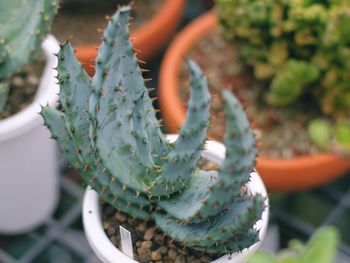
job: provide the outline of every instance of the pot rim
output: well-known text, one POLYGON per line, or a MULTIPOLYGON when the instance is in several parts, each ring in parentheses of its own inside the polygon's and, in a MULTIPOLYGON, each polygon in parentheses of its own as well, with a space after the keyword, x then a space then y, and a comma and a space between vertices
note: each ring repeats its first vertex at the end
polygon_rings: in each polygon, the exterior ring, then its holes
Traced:
POLYGON ((55 81, 55 77, 56 73, 55 69, 57 65, 57 58, 54 54, 58 53, 59 47, 58 42, 54 36, 49 35, 42 41, 41 48, 44 54, 46 60, 46 64, 42 74, 36 94, 32 103, 30 104, 22 110, 0 121, 0 142, 12 139, 21 135, 43 123, 42 119, 38 112, 42 111, 40 106, 48 105, 53 107, 57 104, 59 89, 59 85, 55 81))
MULTIPOLYGON (((103 229, 101 215, 101 209, 98 195, 89 185, 84 194, 82 213, 84 229, 87 240, 95 253, 104 262, 117 262, 133 263, 138 262, 128 257, 115 247, 109 239, 103 229)), ((234 253, 230 255, 225 255, 211 262, 214 263, 222 263, 232 261, 240 262, 242 260, 249 254, 253 253, 259 246, 266 233, 269 215, 268 198, 267 192, 262 180, 256 171, 251 173, 251 181, 247 184, 252 193, 252 194, 259 193, 266 197, 266 207, 260 220, 253 226, 257 229, 260 229, 259 236, 260 241, 247 248, 240 252, 234 253)), ((215 141, 206 141, 207 149, 202 152, 203 156, 219 164, 221 164, 225 157, 226 148, 223 144, 215 141)), ((172 134, 167 136, 168 141, 174 141, 177 137, 177 135, 172 134)))
MULTIPOLYGON (((137 35, 141 39, 149 39, 153 36, 157 34, 162 28, 162 23, 167 24, 174 18, 180 18, 181 14, 182 14, 181 10, 182 10, 185 4, 185 0, 165 0, 158 12, 155 13, 148 22, 136 29, 134 33, 132 33, 132 38, 135 37, 136 43, 140 42, 144 42, 136 39, 137 35), (174 15, 168 15, 172 13, 174 15)), ((171 26, 176 27, 176 24, 171 26)))

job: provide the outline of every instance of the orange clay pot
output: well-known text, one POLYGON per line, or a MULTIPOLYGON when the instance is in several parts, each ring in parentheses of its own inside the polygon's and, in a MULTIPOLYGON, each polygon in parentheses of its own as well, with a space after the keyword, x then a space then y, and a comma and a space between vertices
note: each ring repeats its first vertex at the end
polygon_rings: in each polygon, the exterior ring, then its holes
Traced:
MULTIPOLYGON (((321 185, 327 183, 350 170, 350 159, 346 160, 338 156, 331 154, 318 154, 301 156, 291 159, 270 159, 262 157, 257 157, 257 169, 261 175, 267 187, 270 191, 292 191, 305 189, 321 185)), ((186 111, 184 103, 181 100, 178 92, 180 67, 187 54, 194 45, 209 32, 218 26, 218 22, 213 12, 209 12, 194 21, 178 34, 166 53, 161 68, 159 82, 160 80, 159 98, 164 120, 170 132, 177 132, 179 128, 184 121, 186 111)), ((213 50, 213 55, 219 51, 213 50)))
MULTIPOLYGON (((140 27, 134 32, 131 33, 131 38, 139 59, 146 60, 150 58, 155 52, 161 48, 175 30, 178 23, 181 18, 185 4, 185 0, 164 0, 164 3, 157 13, 146 23, 140 27)), ((86 70, 90 76, 94 74, 93 62, 97 55, 97 48, 99 44, 93 44, 84 46, 77 47, 77 58, 83 63, 86 70)))

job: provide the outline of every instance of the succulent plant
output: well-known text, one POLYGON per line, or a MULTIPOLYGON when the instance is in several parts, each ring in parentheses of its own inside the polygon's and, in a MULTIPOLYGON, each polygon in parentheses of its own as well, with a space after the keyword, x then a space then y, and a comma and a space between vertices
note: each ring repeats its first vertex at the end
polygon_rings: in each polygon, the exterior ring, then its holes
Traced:
POLYGON ((267 103, 273 106, 284 106, 305 98, 312 98, 312 102, 306 101, 312 107, 318 108, 321 114, 333 121, 332 126, 339 122, 349 121, 350 117, 350 1, 287 0, 262 0, 258 1, 244 0, 216 0, 218 15, 224 35, 229 41, 234 41, 240 48, 242 60, 246 64, 252 67, 256 79, 269 81, 270 85, 266 93, 267 103))
POLYGON ((258 241, 258 231, 252 227, 260 219, 265 206, 263 197, 257 194, 253 196, 241 193, 244 186, 248 182, 255 163, 256 151, 254 137, 243 109, 235 97, 229 92, 224 90, 222 94, 226 103, 227 130, 225 138, 227 147, 226 158, 219 171, 203 171, 196 167, 201 155, 201 150, 205 147, 206 133, 209 121, 210 96, 207 85, 207 80, 197 65, 192 61, 188 61, 191 77, 191 97, 188 104, 187 119, 174 143, 168 142, 162 133, 136 57, 129 36, 128 29, 130 6, 124 6, 119 9, 109 22, 104 34, 95 64, 96 70, 95 75, 90 79, 74 55, 74 51, 69 42, 62 45, 58 55, 58 80, 60 84, 60 100, 64 110, 60 111, 43 106, 41 113, 47 126, 72 164, 81 174, 86 183, 98 192, 100 197, 116 208, 134 217, 144 219, 153 218, 158 226, 169 236, 187 246, 211 253, 226 253, 238 251, 250 246, 258 241))
POLYGON ((49 31, 55 14, 58 8, 58 0, 2 0, 0 3, 0 110, 2 110, 5 105, 10 85, 9 84, 9 78, 23 67, 27 63, 32 59, 38 50, 43 39, 49 31))

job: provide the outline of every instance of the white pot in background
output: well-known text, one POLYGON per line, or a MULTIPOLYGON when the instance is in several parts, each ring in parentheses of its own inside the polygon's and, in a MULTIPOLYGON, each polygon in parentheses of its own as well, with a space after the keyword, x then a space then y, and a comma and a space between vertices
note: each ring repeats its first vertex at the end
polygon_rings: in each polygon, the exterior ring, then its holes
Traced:
MULTIPOLYGON (((88 187, 85 193, 83 204, 83 222, 85 234, 89 243, 93 250, 102 262, 109 263, 138 263, 124 254, 113 245, 104 231, 101 218, 101 209, 98 194, 92 189, 88 187)), ((207 141, 207 146, 201 155, 216 163, 221 164, 225 157, 225 147, 223 144, 213 141, 207 141)), ((247 249, 245 249, 241 252, 230 255, 226 255, 212 262, 213 263, 223 263, 227 262, 234 263, 244 263, 248 255, 256 251, 262 241, 259 241, 247 249)), ((267 197, 267 191, 260 177, 257 172, 251 172, 251 181, 247 184, 248 188, 252 194, 259 193, 267 197)), ((258 221, 254 227, 260 229, 259 236, 260 240, 263 240, 267 228, 269 211, 268 207, 263 211, 262 219, 258 221)), ((175 141, 178 135, 168 135, 167 138, 171 141, 175 141)), ((266 205, 268 205, 268 199, 266 199, 266 205)))
POLYGON ((33 103, 21 111, 3 120, 0 120, 0 233, 5 234, 19 234, 30 230, 41 224, 53 213, 59 198, 59 185, 57 157, 57 149, 55 141, 50 138, 50 133, 46 127, 44 127, 42 117, 38 114, 40 111, 40 105, 47 105, 54 106, 57 104, 59 87, 55 78, 56 72, 53 68, 57 67, 57 58, 53 54, 58 52, 59 48, 57 40, 52 36, 49 35, 42 43, 42 50, 46 58, 46 65, 33 103))

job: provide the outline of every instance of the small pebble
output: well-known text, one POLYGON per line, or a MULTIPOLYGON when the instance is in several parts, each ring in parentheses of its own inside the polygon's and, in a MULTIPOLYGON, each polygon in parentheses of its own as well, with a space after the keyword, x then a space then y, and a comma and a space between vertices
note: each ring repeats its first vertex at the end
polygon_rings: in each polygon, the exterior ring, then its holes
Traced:
POLYGON ((130 225, 134 225, 133 224, 135 220, 134 218, 130 217, 129 217, 127 221, 130 225))
POLYGON ((167 254, 168 250, 169 249, 165 246, 160 246, 158 249, 158 251, 162 254, 167 254))
POLYGON ((159 245, 163 245, 165 242, 163 236, 164 235, 158 235, 160 234, 156 235, 154 239, 155 243, 157 243, 159 245))
POLYGON ((103 227, 105 230, 109 228, 110 227, 110 223, 108 222, 104 222, 103 225, 103 227))
POLYGON ((209 262, 212 260, 210 258, 206 256, 202 256, 200 259, 201 262, 209 262))
POLYGON ((11 81, 12 85, 16 87, 23 87, 25 83, 24 79, 20 76, 14 76, 11 81))
POLYGON ((164 262, 168 263, 172 263, 175 261, 171 259, 167 256, 166 255, 163 259, 164 262))
MULTIPOLYGON (((112 220, 112 222, 110 222, 110 226, 116 229, 117 230, 118 229, 119 231, 119 227, 120 225, 116 220, 112 220)), ((117 231, 118 233, 120 232, 118 231, 117 231)))
POLYGON ((178 252, 181 254, 186 256, 187 254, 188 256, 188 251, 185 249, 178 249, 178 252))
POLYGON ((285 148, 285 150, 284 148, 282 152, 283 158, 289 159, 287 158, 291 158, 293 157, 293 153, 291 149, 285 148))
POLYGON ((142 241, 137 241, 136 243, 136 247, 141 247, 142 243, 142 241))
POLYGON ((107 232, 108 235, 111 236, 115 235, 117 231, 116 230, 116 229, 112 227, 108 227, 107 232))
POLYGON ((137 249, 137 252, 139 261, 145 262, 149 262, 151 259, 151 250, 150 252, 149 248, 145 247, 141 247, 137 249))
POLYGON ((39 80, 36 76, 32 75, 28 75, 26 80, 27 80, 28 83, 33 86, 37 86, 39 84, 39 80))
POLYGON ((193 256, 189 256, 186 258, 188 262, 193 262, 195 259, 195 257, 193 256))
POLYGON ((150 229, 147 229, 144 235, 144 239, 147 240, 151 240, 153 238, 155 230, 152 228, 148 228, 150 229))
POLYGON ((170 242, 168 242, 167 246, 170 248, 177 249, 176 245, 174 243, 170 242))
POLYGON ((185 257, 182 255, 178 255, 175 260, 175 263, 186 263, 185 257))
POLYGON ((171 259, 175 260, 178 254, 176 250, 172 248, 172 250, 171 248, 168 252, 168 257, 171 259))
POLYGON ((143 241, 141 245, 141 247, 143 247, 150 248, 152 245, 152 241, 143 241))
POLYGON ((152 251, 151 255, 151 259, 153 260, 157 260, 155 261, 160 260, 161 260, 162 256, 161 255, 158 251, 152 251))
POLYGON ((125 222, 126 220, 126 216, 123 214, 119 212, 117 212, 114 217, 119 221, 121 222, 125 222))
POLYGON ((143 223, 139 224, 136 228, 136 230, 142 232, 142 233, 145 232, 145 231, 147 227, 145 223, 143 223))

